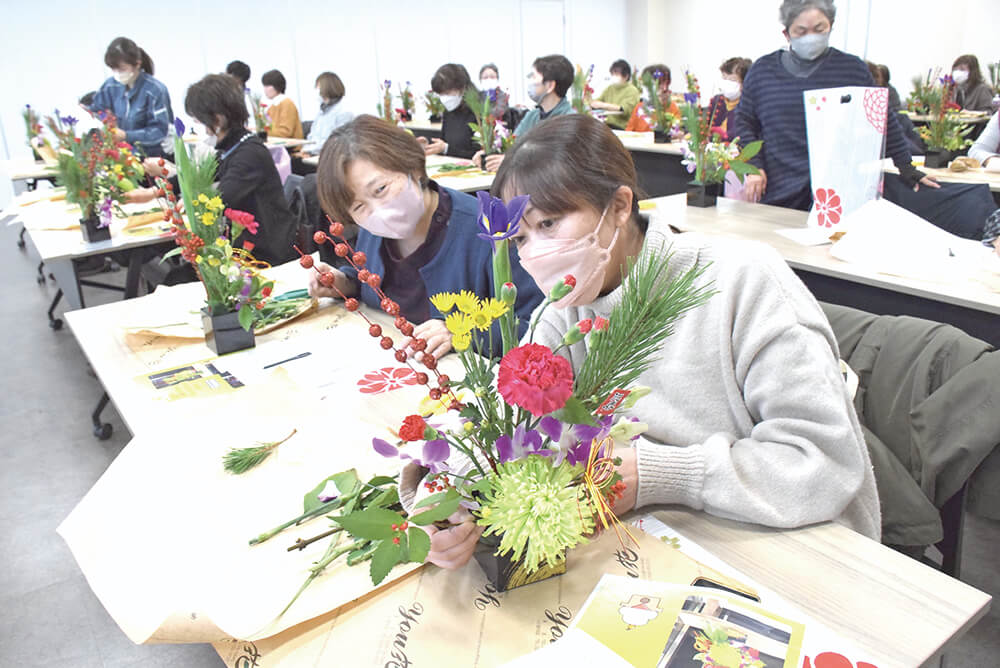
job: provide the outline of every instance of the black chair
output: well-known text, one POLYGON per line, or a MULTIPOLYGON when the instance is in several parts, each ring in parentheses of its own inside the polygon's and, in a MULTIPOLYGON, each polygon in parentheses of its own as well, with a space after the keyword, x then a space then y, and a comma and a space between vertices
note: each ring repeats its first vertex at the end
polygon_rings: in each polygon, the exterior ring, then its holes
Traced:
POLYGON ((308 137, 310 131, 314 121, 302 121, 301 126, 302 124, 303 133, 305 137, 308 137))

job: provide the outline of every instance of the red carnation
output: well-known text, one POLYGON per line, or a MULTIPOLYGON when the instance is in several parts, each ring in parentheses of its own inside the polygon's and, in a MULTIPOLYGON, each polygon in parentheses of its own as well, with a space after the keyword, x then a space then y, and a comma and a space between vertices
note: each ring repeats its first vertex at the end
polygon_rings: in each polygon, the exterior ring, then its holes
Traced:
POLYGON ((402 440, 407 442, 423 440, 426 427, 426 422, 420 415, 411 415, 406 417, 399 431, 399 435, 402 440))
POLYGON ((609 325, 609 321, 603 317, 598 316, 594 320, 593 326, 596 331, 603 331, 607 329, 609 325))
POLYGON ((530 343, 513 349, 506 354, 500 362, 498 374, 498 390, 508 404, 519 406, 537 416, 545 415, 563 407, 572 393, 573 379, 572 368, 566 359, 553 354, 550 349, 542 345, 530 343))
POLYGON ((593 321, 588 318, 582 320, 577 323, 577 326, 582 334, 586 334, 590 332, 593 325, 593 321))

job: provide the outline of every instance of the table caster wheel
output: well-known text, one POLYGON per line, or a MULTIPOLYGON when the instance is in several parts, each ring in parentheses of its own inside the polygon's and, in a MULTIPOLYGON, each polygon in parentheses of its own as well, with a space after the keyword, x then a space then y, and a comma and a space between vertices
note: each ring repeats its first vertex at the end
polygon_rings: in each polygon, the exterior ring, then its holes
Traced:
POLYGON ((22 250, 26 248, 26 243, 23 239, 19 239, 16 243, 17 247, 22 250))
POLYGON ((40 285, 41 285, 45 284, 46 280, 45 276, 44 275, 40 275, 36 277, 36 282, 40 285))
POLYGON ((95 437, 100 440, 107 440, 111 437, 113 430, 112 424, 104 423, 99 425, 94 426, 93 432, 95 437))
POLYGON ((56 331, 61 330, 64 322, 60 319, 54 319, 49 321, 49 325, 51 329, 56 331))

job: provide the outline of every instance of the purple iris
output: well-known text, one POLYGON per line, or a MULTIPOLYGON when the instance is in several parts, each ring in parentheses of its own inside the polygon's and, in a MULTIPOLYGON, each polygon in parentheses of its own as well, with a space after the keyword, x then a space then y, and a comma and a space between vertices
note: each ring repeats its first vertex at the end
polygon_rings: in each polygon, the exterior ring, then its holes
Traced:
POLYGON ((71 127, 78 123, 78 119, 70 115, 60 118, 61 122, 71 127))
POLYGON ((174 126, 177 137, 183 137, 185 130, 185 126, 183 122, 179 117, 175 117, 174 122, 174 126))
POLYGON ((519 425, 512 436, 504 434, 497 439, 495 444, 500 463, 504 463, 522 458, 532 454, 547 456, 554 454, 552 450, 542 448, 542 434, 535 430, 526 430, 523 425, 519 425))
POLYGON ((479 238, 490 241, 495 251, 497 241, 509 239, 519 231, 519 222, 530 199, 528 195, 515 196, 507 206, 500 198, 492 197, 487 191, 479 191, 477 195, 479 202, 479 211, 477 219, 483 231, 478 234, 479 238))
POLYGON ((373 448, 377 453, 385 457, 397 457, 403 460, 411 460, 429 469, 436 474, 448 470, 444 464, 450 455, 450 447, 445 439, 436 439, 425 442, 422 448, 420 457, 416 458, 402 452, 395 446, 380 438, 372 438, 373 448))
POLYGON ((698 104, 698 94, 689 92, 684 94, 684 101, 688 104, 698 104))
POLYGON ((597 419, 597 427, 583 424, 575 424, 567 427, 554 418, 548 417, 542 419, 539 423, 538 428, 553 441, 560 444, 560 451, 556 458, 555 464, 559 464, 564 456, 570 465, 585 464, 589 456, 592 443, 596 440, 599 444, 608 436, 613 422, 613 416, 606 416, 597 419))

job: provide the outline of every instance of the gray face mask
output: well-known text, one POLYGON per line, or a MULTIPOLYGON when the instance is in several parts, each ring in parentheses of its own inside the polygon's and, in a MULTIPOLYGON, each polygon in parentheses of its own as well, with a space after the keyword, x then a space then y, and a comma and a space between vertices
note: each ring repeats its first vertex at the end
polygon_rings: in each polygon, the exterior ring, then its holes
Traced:
POLYGON ((808 61, 815 60, 825 52, 829 46, 830 32, 825 33, 812 33, 799 37, 791 38, 790 43, 790 48, 798 57, 808 61))
POLYGON ((538 89, 544 84, 529 84, 529 87, 527 93, 530 99, 536 104, 540 104, 541 100, 545 97, 546 93, 544 91, 539 94, 538 89))

